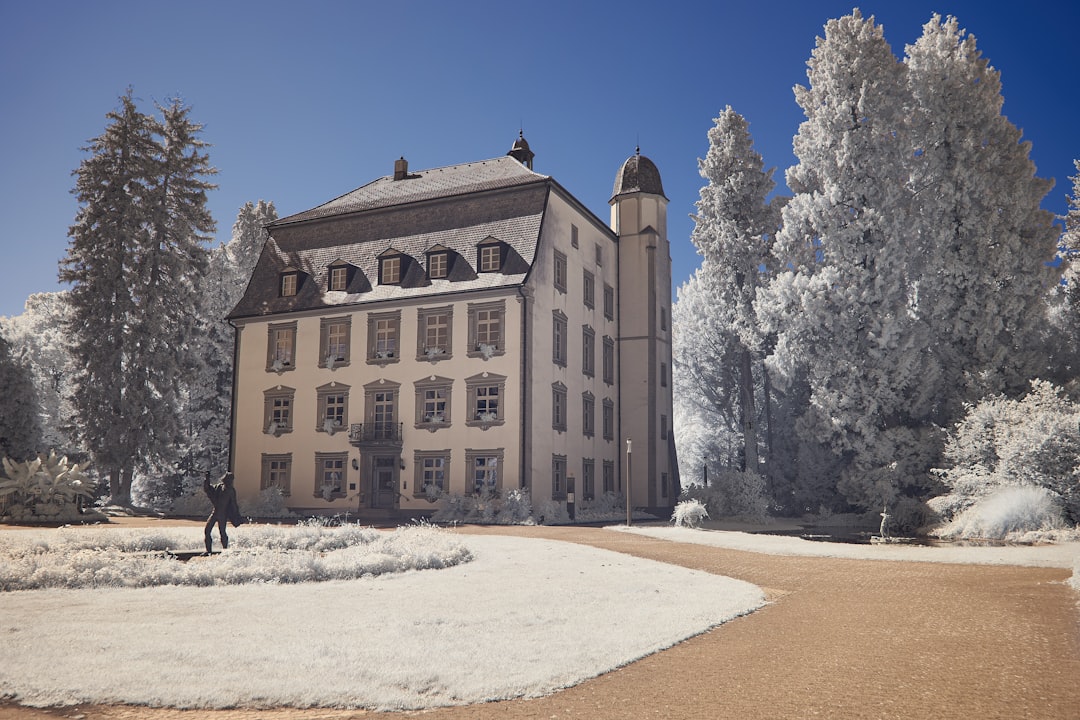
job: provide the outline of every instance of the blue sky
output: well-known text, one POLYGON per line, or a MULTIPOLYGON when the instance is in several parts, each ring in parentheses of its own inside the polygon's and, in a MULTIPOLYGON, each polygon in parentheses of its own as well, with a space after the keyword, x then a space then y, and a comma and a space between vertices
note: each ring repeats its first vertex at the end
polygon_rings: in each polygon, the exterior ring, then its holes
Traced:
MULTIPOLYGON (((273 200, 282 216, 309 208, 391 172, 394 158, 404 155, 415 170, 504 155, 522 127, 536 155, 535 170, 554 177, 605 221, 615 173, 637 145, 659 166, 667 196, 676 287, 699 263, 689 236, 701 179, 697 170, 713 119, 728 103, 749 120, 757 148, 783 189, 783 171, 794 162, 790 143, 802 119, 791 88, 805 81, 805 64, 826 20, 849 13, 853 4, 827 1, 728 2, 379 2, 222 2, 0 1, 0 139, 0 214, 6 225, 0 242, 7 278, 0 286, 0 315, 19 314, 28 294, 59 289, 56 266, 68 247, 67 231, 77 210, 71 173, 85 155, 79 149, 105 128, 106 116, 129 84, 144 111, 177 95, 192 107, 191 118, 204 124, 211 161, 220 171, 209 204, 218 224, 217 241, 227 241, 239 207, 246 201, 273 200)), ((1063 214, 1075 158, 1080 158, 1077 89, 1073 80, 1080 54, 1074 31, 1080 24, 1080 4, 1035 2, 1022 5, 961 0, 861 3, 863 15, 875 15, 898 57, 934 12, 956 15, 1003 77, 1006 114, 1031 142, 1039 176, 1057 179, 1044 207, 1063 214)))

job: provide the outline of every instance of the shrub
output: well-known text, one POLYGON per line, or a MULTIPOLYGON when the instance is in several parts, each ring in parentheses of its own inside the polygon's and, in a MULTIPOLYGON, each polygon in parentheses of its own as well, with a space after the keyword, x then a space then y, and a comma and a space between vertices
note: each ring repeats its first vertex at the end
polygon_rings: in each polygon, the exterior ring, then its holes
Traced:
POLYGON ((951 466, 935 471, 949 489, 949 493, 930 500, 929 505, 947 521, 957 518, 984 499, 1007 487, 1042 487, 1059 499, 1066 521, 1074 525, 1080 522, 1080 406, 1066 397, 1060 389, 1045 381, 1033 381, 1029 393, 1018 400, 993 395, 970 408, 967 415, 948 437, 944 453, 951 466))
POLYGON ((708 511, 711 518, 736 517, 756 520, 766 518, 769 505, 769 501, 764 478, 758 473, 729 469, 714 474, 715 479, 707 486, 692 484, 684 489, 681 497, 685 500, 699 500, 708 511))
POLYGON ((1055 493, 1043 487, 1031 486, 1002 487, 994 492, 979 499, 936 533, 945 538, 1008 539, 1012 536, 1027 532, 1059 528, 1063 525, 1061 502, 1055 493))
POLYGON ((288 509, 285 503, 285 497, 281 489, 276 486, 266 487, 254 500, 240 500, 239 505, 240 514, 245 517, 266 519, 273 518, 288 518, 295 517, 294 513, 288 509))
POLYGON ((708 513, 706 507, 698 499, 690 499, 678 503, 675 508, 672 519, 676 526, 681 527, 695 528, 699 527, 703 520, 708 518, 708 513))
POLYGON ((5 477, 0 478, 0 499, 3 503, 2 515, 14 520, 65 521, 82 519, 82 504, 92 502, 94 485, 78 464, 69 465, 67 457, 59 457, 52 451, 47 455, 41 454, 33 461, 14 462, 8 458, 2 459, 5 477))

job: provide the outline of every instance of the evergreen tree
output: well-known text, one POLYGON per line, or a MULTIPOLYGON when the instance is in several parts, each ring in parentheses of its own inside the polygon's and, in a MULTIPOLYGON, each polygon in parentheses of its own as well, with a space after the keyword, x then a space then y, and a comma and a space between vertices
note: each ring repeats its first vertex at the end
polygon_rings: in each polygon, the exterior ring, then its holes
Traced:
POLYGON ((866 508, 893 503, 901 492, 918 493, 940 443, 927 419, 934 398, 927 391, 938 371, 926 352, 927 332, 911 311, 914 301, 913 255, 919 252, 909 233, 907 178, 908 144, 905 125, 908 105, 903 67, 894 56, 877 24, 858 13, 829 22, 808 63, 809 87, 796 87, 796 98, 806 115, 793 144, 799 163, 788 171, 787 184, 796 194, 783 210, 783 225, 773 249, 778 267, 784 268, 759 295, 757 311, 766 329, 777 332, 777 343, 770 360, 783 386, 803 376, 809 389, 808 406, 797 422, 798 431, 806 443, 823 442, 844 463, 838 487, 850 501, 866 508))
POLYGON ((154 467, 173 458, 180 429, 184 383, 194 365, 189 346, 196 324, 196 288, 207 263, 204 243, 214 224, 206 208, 206 192, 214 186, 202 179, 213 172, 198 136, 202 127, 188 120, 188 109, 178 101, 161 108, 162 121, 138 111, 130 90, 120 98, 120 108, 108 114, 109 126, 85 148, 90 154, 76 171, 75 194, 81 206, 70 232, 71 242, 60 272, 61 281, 72 283, 70 329, 81 368, 74 396, 80 436, 89 448, 99 469, 109 475, 111 502, 129 506, 135 470, 154 467))
POLYGON ((4 336, 0 334, 0 457, 6 457, 16 461, 31 460, 42 450, 39 415, 40 409, 30 370, 24 359, 15 356, 11 345, 4 336))
POLYGON ((232 230, 231 241, 211 252, 209 268, 201 283, 200 330, 193 344, 202 363, 197 373, 200 379, 193 387, 188 400, 187 435, 182 451, 181 474, 192 475, 207 469, 217 474, 227 469, 232 396, 234 331, 225 318, 242 296, 268 235, 265 226, 278 218, 273 203, 260 200, 256 203, 248 202, 240 209, 232 230))
POLYGON ((696 312, 709 314, 707 332, 715 334, 707 339, 694 332, 685 341, 712 344, 711 352, 692 352, 681 355, 684 371, 703 395, 719 406, 723 416, 737 415, 743 442, 742 460, 746 470, 758 472, 758 408, 754 370, 760 366, 762 341, 753 304, 778 218, 766 199, 775 185, 754 148, 746 120, 729 106, 718 116, 708 134, 710 146, 705 159, 699 161, 699 174, 709 182, 701 189, 692 239, 705 260, 696 287, 707 299, 696 312), (738 406, 738 413, 731 412, 732 406, 738 406))
POLYGON ((1039 335, 1046 321, 1046 296, 1058 273, 1046 264, 1054 258, 1057 238, 1052 215, 1038 207, 1053 183, 1036 177, 1028 143, 1020 141, 1021 132, 1001 114, 1003 100, 999 73, 979 54, 975 38, 959 28, 958 20, 934 15, 915 44, 907 46, 905 63, 914 109, 910 117, 912 211, 908 217, 918 228, 918 236, 911 238, 923 250, 916 258, 917 314, 929 327, 928 345, 941 369, 937 420, 948 427, 960 419, 965 405, 1000 392, 1023 392, 1041 367, 1039 335))
POLYGON ((40 406, 41 428, 40 451, 55 450, 59 455, 71 457, 80 463, 83 452, 73 436, 74 413, 71 400, 76 369, 68 334, 64 329, 69 308, 66 292, 35 293, 27 299, 23 314, 8 318, 0 318, 0 328, 11 343, 13 352, 18 356, 32 359, 28 366, 40 406))

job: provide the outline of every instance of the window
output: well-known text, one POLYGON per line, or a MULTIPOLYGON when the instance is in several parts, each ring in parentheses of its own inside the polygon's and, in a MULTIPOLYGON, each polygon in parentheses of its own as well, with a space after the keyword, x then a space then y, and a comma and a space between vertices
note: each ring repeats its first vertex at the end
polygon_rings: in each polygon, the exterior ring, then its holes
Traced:
POLYGON ((332 369, 337 366, 348 365, 350 356, 351 317, 346 317, 338 318, 323 318, 320 322, 320 357, 319 366, 332 369))
POLYGON ((595 434, 595 400, 593 394, 586 391, 582 397, 582 414, 583 420, 582 427, 584 436, 591 437, 595 434))
POLYGON ((505 392, 505 376, 488 373, 483 373, 466 379, 466 384, 469 408, 466 424, 470 426, 478 426, 485 429, 490 426, 503 424, 505 410, 503 400, 505 392))
POLYGON ((438 308, 422 308, 418 310, 417 359, 435 361, 451 358, 452 336, 452 305, 438 308))
POLYGON ((665 332, 668 328, 668 324, 667 307, 660 307, 660 329, 665 332))
POLYGON ((376 363, 397 362, 399 358, 399 345, 400 311, 384 313, 369 313, 368 318, 368 363, 376 363))
POLYGON ((505 302, 500 300, 486 303, 470 303, 468 307, 469 331, 469 356, 488 358, 495 355, 501 355, 505 352, 503 329, 505 302))
POLYGON ((334 265, 329 268, 328 277, 328 291, 346 291, 348 283, 348 266, 344 265, 334 265))
POLYGON ((567 316, 557 309, 553 313, 553 362, 558 365, 565 367, 567 363, 567 316))
POLYGON ((466 450, 466 460, 468 483, 466 490, 477 494, 496 493, 501 487, 500 470, 503 458, 503 451, 501 448, 496 450, 466 450))
POLYGON ((582 488, 583 500, 589 501, 595 499, 595 461, 591 458, 584 458, 582 462, 582 488))
POLYGON ((603 292, 604 294, 604 317, 609 320, 614 320, 614 291, 613 287, 605 283, 603 292))
POLYGON ((422 451, 418 450, 414 452, 414 466, 415 470, 414 487, 414 495, 419 496, 442 493, 448 491, 448 474, 450 463, 451 451, 448 449, 435 451, 422 451))
POLYGON ((567 387, 559 381, 552 385, 552 419, 553 429, 561 431, 567 431, 567 387))
POLYGON ((595 331, 587 325, 583 326, 582 337, 582 371, 584 375, 591 377, 595 375, 595 331))
POLYGON ((269 324, 268 332, 267 370, 277 372, 294 369, 295 365, 296 332, 297 324, 293 322, 284 324, 269 324))
POLYGON ((316 467, 314 495, 329 501, 333 499, 345 497, 346 469, 348 458, 347 453, 316 453, 315 457, 316 467))
POLYGON ((292 431, 293 425, 293 406, 295 389, 279 385, 275 388, 264 391, 264 433, 275 435, 292 431))
POLYGON ((364 385, 365 395, 365 423, 362 429, 362 440, 386 440, 401 441, 401 434, 397 414, 398 398, 400 387, 397 383, 382 380, 364 385))
POLYGON ((265 490, 272 487, 278 488, 283 496, 289 496, 291 483, 291 466, 292 458, 291 454, 262 454, 260 490, 265 490))
POLYGON ((579 247, 579 235, 578 226, 571 224, 571 245, 574 249, 579 247))
POLYGON ((585 269, 583 272, 583 291, 584 305, 590 309, 594 307, 595 289, 595 282, 593 274, 585 269))
POLYGON ((494 242, 489 244, 483 244, 478 247, 478 272, 484 273, 491 272, 497 272, 501 269, 502 261, 502 242, 494 242))
POLYGON ((554 285, 557 290, 564 293, 567 291, 567 260, 566 255, 556 250, 554 253, 554 285))
POLYGON ((416 397, 416 408, 415 427, 427 429, 433 432, 450 424, 450 403, 453 380, 450 378, 433 376, 414 382, 416 397))
POLYGON ((668 373, 667 366, 666 362, 660 362, 660 383, 661 387, 667 387, 668 383, 668 373))
POLYGON ((552 500, 566 500, 566 455, 552 455, 552 500))
POLYGON ((614 384, 614 340, 608 336, 604 336, 603 341, 603 379, 606 384, 614 384))
POLYGON ((428 275, 430 279, 437 279, 446 278, 448 274, 449 257, 447 252, 436 252, 428 254, 428 275))
POLYGON ((669 475, 665 472, 661 472, 661 493, 662 497, 667 498, 669 493, 669 475))
POLYGON ((385 285, 396 284, 400 284, 401 280, 401 255, 393 255, 380 259, 379 274, 379 283, 385 285))
POLYGON ((332 382, 316 389, 317 399, 316 432, 326 432, 332 434, 348 427, 348 402, 349 386, 336 382, 332 382))
POLYGON ((603 438, 606 440, 614 440, 614 404, 611 399, 605 398, 602 403, 602 424, 603 438))
POLYGON ((598 267, 603 265, 603 248, 598 242, 595 246, 595 263, 598 267))
POLYGON ((604 493, 615 493, 615 472, 614 461, 610 460, 604 460, 602 468, 603 477, 602 480, 604 493))
POLYGON ((287 271, 281 274, 279 290, 281 297, 291 297, 297 295, 299 280, 299 273, 295 271, 287 271))
POLYGON ((661 414, 660 419, 660 439, 668 439, 668 419, 666 414, 661 414))

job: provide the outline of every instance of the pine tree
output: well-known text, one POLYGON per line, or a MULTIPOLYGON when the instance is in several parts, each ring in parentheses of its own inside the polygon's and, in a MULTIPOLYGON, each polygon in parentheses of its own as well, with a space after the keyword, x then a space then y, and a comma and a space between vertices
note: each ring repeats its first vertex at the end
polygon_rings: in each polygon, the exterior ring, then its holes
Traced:
POLYGON ((1000 392, 1024 392, 1041 365, 1039 335, 1046 321, 1046 296, 1058 273, 1046 265, 1055 255, 1057 235, 1050 214, 1038 207, 1053 183, 1036 177, 1028 142, 1021 142, 1021 132, 1001 114, 1003 102, 1000 75, 977 50, 975 36, 965 34, 955 18, 934 15, 915 44, 907 46, 905 63, 914 109, 910 118, 912 212, 908 215, 919 231, 911 240, 921 247, 917 277, 917 313, 930 329, 928 344, 942 369, 937 420, 948 427, 960 419, 965 405, 1000 392))
POLYGON ((17 316, 0 319, 3 334, 9 339, 15 355, 33 360, 28 365, 40 407, 41 427, 41 440, 39 451, 55 450, 59 455, 71 457, 75 461, 81 462, 82 451, 73 436, 74 415, 71 398, 76 370, 68 333, 64 329, 69 309, 68 292, 35 293, 27 298, 23 313, 17 316))
POLYGON ((758 313, 766 329, 777 331, 777 343, 769 361, 783 384, 803 376, 809 389, 808 407, 798 421, 798 431, 807 443, 822 442, 846 462, 838 486, 850 501, 867 508, 893 502, 900 493, 924 482, 938 444, 926 420, 933 399, 924 389, 937 372, 926 352, 926 331, 913 315, 913 254, 917 252, 909 233, 907 178, 908 147, 905 124, 908 104, 902 66, 893 54, 878 25, 858 13, 829 22, 808 63, 809 87, 796 87, 796 98, 807 117, 793 143, 799 162, 787 172, 787 184, 796 194, 782 211, 783 227, 773 248, 777 266, 784 268, 759 295, 758 313))
POLYGON ((12 352, 12 346, 4 336, 0 334, 0 457, 6 457, 16 461, 33 459, 41 450, 41 428, 39 418, 40 408, 31 373, 27 363, 12 352))
POLYGON ((775 185, 753 145, 746 120, 729 106, 718 116, 708 134, 710 147, 704 160, 699 160, 699 174, 709 182, 701 189, 692 240, 705 258, 702 275, 697 278, 697 291, 708 298, 698 311, 711 315, 707 321, 714 336, 705 340, 696 332, 694 339, 714 345, 710 353, 693 352, 681 355, 685 372, 704 395, 722 408, 721 415, 737 415, 743 441, 743 462, 747 470, 758 472, 758 415, 754 369, 760 366, 762 341, 753 304, 778 218, 766 199, 775 185), (731 413, 731 406, 738 406, 738 413, 731 413), (719 377, 725 371, 730 377, 719 377))
POLYGON ((212 251, 208 270, 201 282, 200 330, 193 344, 201 362, 198 372, 199 381, 195 383, 187 404, 188 435, 182 448, 183 455, 182 472, 193 475, 198 469, 209 470, 216 474, 227 469, 232 396, 234 332, 225 318, 241 298, 268 235, 265 226, 278 218, 273 203, 260 200, 256 203, 248 202, 239 210, 230 241, 212 251))
POLYGON ((206 208, 206 192, 214 186, 202 179, 213 172, 198 136, 202 128, 188 119, 188 109, 178 101, 161 108, 162 121, 138 111, 130 90, 120 98, 120 107, 107 115, 110 125, 86 149, 90 154, 77 169, 74 193, 82 205, 69 232, 72 241, 61 265, 60 280, 71 283, 72 316, 68 324, 81 368, 74 396, 80 436, 93 454, 95 465, 109 477, 112 503, 130 505, 131 487, 136 469, 154 467, 173 458, 181 424, 179 420, 184 393, 183 383, 194 366, 188 344, 194 333, 197 280, 207 264, 204 243, 214 224, 206 208))

